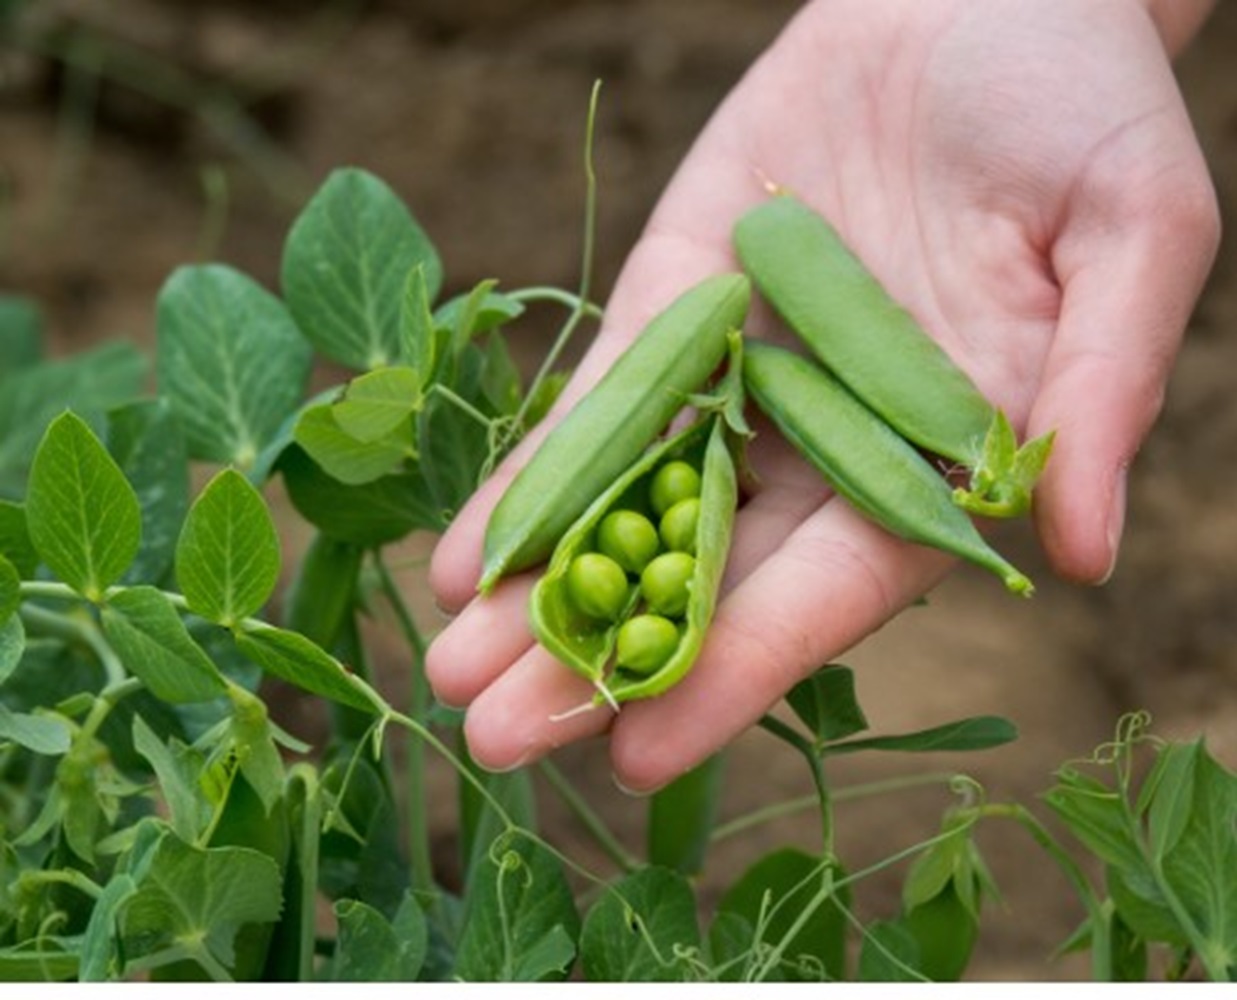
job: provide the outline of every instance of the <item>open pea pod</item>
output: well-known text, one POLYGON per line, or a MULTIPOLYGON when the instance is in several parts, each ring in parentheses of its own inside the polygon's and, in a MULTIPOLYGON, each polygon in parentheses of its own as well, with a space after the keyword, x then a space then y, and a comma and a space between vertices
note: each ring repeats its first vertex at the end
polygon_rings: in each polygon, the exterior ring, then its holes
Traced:
POLYGON ((545 573, 532 591, 529 615, 536 638, 557 658, 597 686, 596 702, 613 704, 660 694, 682 679, 695 661, 714 611, 729 548, 738 495, 736 474, 725 416, 713 412, 676 435, 656 444, 614 481, 561 537, 545 573), (603 622, 582 612, 573 595, 569 577, 573 560, 596 549, 599 524, 613 511, 624 510, 650 514, 649 485, 657 470, 675 459, 684 461, 700 470, 699 512, 694 531, 694 565, 687 583, 687 605, 675 618, 677 638, 665 659, 651 671, 636 671, 616 664, 616 646, 622 625, 645 611, 647 602, 636 579, 629 582, 629 590, 613 620, 603 622))

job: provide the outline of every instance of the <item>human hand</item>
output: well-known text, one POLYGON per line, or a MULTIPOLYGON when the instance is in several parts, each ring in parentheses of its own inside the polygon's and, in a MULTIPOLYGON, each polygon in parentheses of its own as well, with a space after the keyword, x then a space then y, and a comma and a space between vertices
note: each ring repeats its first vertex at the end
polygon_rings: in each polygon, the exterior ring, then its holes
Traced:
MULTIPOLYGON (((854 251, 1028 437, 1056 428, 1056 449, 1037 490, 1035 516, 1040 538, 1056 570, 1069 580, 1100 581, 1112 570, 1122 528, 1126 470, 1158 412, 1179 340, 1213 257, 1219 231, 1213 190, 1156 28, 1138 0, 986 0, 985 4, 923 0, 813 0, 748 74, 713 117, 663 196, 616 284, 600 335, 547 423, 525 441, 461 512, 435 551, 430 580, 441 606, 460 615, 432 643, 426 667, 441 700, 468 707, 464 732, 480 764, 500 770, 529 762, 559 745, 608 730, 616 780, 633 791, 656 788, 718 749, 751 724, 803 676, 840 654, 929 590, 952 565, 942 554, 895 539, 861 518, 767 428, 749 452, 761 486, 739 513, 721 602, 700 659, 684 682, 658 699, 552 719, 589 698, 592 689, 533 642, 524 617, 531 577, 517 577, 475 600, 485 520, 506 485, 553 421, 594 382, 648 319, 685 288, 709 274, 737 268, 729 243, 732 222, 765 196, 764 179, 788 188, 828 217, 854 251)), ((755 311, 747 333, 780 336, 772 316, 755 311)))

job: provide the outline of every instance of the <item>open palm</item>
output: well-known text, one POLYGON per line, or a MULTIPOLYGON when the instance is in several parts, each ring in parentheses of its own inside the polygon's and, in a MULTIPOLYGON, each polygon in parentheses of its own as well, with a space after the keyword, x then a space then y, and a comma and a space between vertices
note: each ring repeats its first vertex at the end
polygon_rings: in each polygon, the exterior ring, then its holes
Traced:
MULTIPOLYGON (((1057 447, 1036 496, 1036 527, 1055 568, 1066 578, 1095 582, 1111 571, 1122 527, 1125 470, 1156 415, 1182 331, 1212 259, 1218 234, 1214 195, 1158 34, 1135 0, 1071 3, 1048 0, 985 0, 984 4, 918 0, 818 0, 808 5, 721 106, 666 191, 614 289, 603 330, 550 421, 591 385, 649 318, 694 281, 736 267, 729 234, 736 218, 764 197, 770 183, 790 189, 828 217, 863 261, 1026 434, 1058 430, 1057 447)), ((722 603, 698 663, 684 683, 659 699, 555 719, 592 692, 531 640, 523 615, 530 579, 513 579, 484 599, 473 599, 488 511, 541 435, 526 441, 462 512, 435 552, 431 581, 443 607, 460 613, 431 646, 428 668, 440 699, 469 707, 465 731, 475 757, 490 768, 515 767, 572 740, 609 730, 615 775, 629 789, 655 788, 731 740, 807 673, 833 658, 929 590, 952 565, 942 554, 897 540, 861 519, 767 429, 750 449, 761 487, 739 513, 722 603)), ((772 317, 756 308, 748 333, 783 336, 772 317)))

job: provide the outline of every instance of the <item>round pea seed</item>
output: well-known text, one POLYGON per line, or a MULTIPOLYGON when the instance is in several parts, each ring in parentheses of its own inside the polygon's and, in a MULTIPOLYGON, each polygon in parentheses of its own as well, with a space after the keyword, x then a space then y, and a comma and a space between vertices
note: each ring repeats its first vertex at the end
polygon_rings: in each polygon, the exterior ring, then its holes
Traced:
POLYGON ((650 484, 650 503, 655 514, 660 518, 672 506, 679 501, 701 495, 701 476, 696 468, 683 460, 675 460, 667 463, 656 471, 650 484))
POLYGON ((626 574, 620 565, 609 557, 598 553, 584 553, 574 558, 568 567, 566 579, 567 592, 574 606, 587 617, 602 621, 614 621, 620 616, 628 600, 629 588, 626 574))
POLYGON ((696 561, 692 555, 682 552, 666 552, 651 561, 641 575, 641 593, 652 611, 670 617, 682 616, 687 607, 690 595, 690 583, 695 571, 696 561))
POLYGON ((647 517, 635 511, 627 510, 616 510, 606 515, 600 523, 597 532, 597 550, 610 557, 629 573, 639 574, 660 550, 658 531, 647 517))
POLYGON ((632 617, 619 628, 616 640, 616 662, 618 666, 636 673, 649 674, 658 670, 667 662, 679 644, 679 633, 674 623, 661 615, 643 614, 632 617))
POLYGON ((694 555, 696 551, 696 538, 700 509, 700 499, 693 497, 678 502, 668 509, 660 521, 659 532, 661 540, 669 550, 688 553, 694 555))

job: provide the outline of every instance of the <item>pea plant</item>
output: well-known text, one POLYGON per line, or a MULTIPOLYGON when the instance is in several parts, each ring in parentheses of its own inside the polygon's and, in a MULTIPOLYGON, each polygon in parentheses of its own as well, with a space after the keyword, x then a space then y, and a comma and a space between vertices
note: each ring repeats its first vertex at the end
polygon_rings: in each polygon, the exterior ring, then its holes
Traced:
MULTIPOLYGON (((415 533, 440 533, 481 479, 546 411, 564 377, 555 364, 565 338, 597 315, 587 289, 500 289, 493 280, 446 298, 442 263, 430 239, 389 186, 360 169, 333 172, 288 231, 278 296, 226 264, 182 266, 158 294, 154 359, 119 341, 58 358, 44 356, 38 306, 20 297, 0 297, 0 980, 782 981, 958 979, 967 972, 994 887, 974 837, 980 824, 1013 819, 1079 894, 1081 927, 1062 947, 1089 950, 1096 979, 1237 975, 1237 779, 1197 744, 1156 740, 1141 715, 1123 719, 1113 743, 1060 770, 1043 803, 1078 843, 1068 846, 1026 805, 994 803, 967 777, 930 777, 956 792, 935 835, 867 868, 851 868, 836 849, 835 802, 878 790, 834 785, 828 765, 843 754, 984 750, 1015 738, 1013 725, 995 715, 947 721, 923 731, 871 735, 848 667, 829 664, 795 687, 760 729, 803 763, 812 795, 721 822, 723 753, 649 798, 644 848, 622 844, 584 794, 550 763, 496 776, 469 761, 458 714, 434 703, 423 674, 424 635, 391 566, 391 547, 415 533), (820 825, 816 850, 780 847, 735 873, 710 872, 711 847, 791 808, 814 809, 820 825), (448 763, 458 777, 457 851, 462 877, 448 881, 431 851, 426 773, 432 757, 448 763), (540 372, 526 386, 506 342, 532 308, 564 309, 568 317, 540 372), (557 794, 609 861, 601 872, 574 859, 536 819, 535 797, 557 794), (366 638, 378 613, 397 624, 410 678, 406 703, 395 705, 366 638), (313 747, 278 721, 289 688, 328 706, 328 731, 313 747), (896 865, 903 871, 901 907, 878 918, 860 918, 860 895, 869 876, 896 865), (284 558, 266 488, 277 481, 312 540, 293 560, 284 558), (344 383, 310 395, 310 370, 323 358, 350 372, 344 383), (697 888, 703 873, 723 887, 707 906, 697 888)), ((572 517, 547 532, 567 555, 549 571, 534 614, 542 635, 558 635, 572 602, 571 566, 639 483, 654 489, 656 513, 687 509, 669 533, 671 554, 700 563, 710 516, 734 506, 734 396, 700 397, 704 420, 625 472, 581 526, 572 517), (683 461, 701 482, 684 491, 661 472, 683 461)), ((678 623, 653 672, 659 690, 672 681, 665 661, 710 611, 668 597, 659 607, 678 623)), ((620 560, 646 561, 658 544, 644 525, 614 542, 620 560)), ((609 596, 584 588, 609 617, 630 600, 625 576, 609 596)), ((590 632, 561 657, 594 678, 590 632)), ((633 654, 620 698, 652 696, 633 654)), ((499 561, 546 558, 519 553, 526 537, 499 545, 499 561)), ((721 322, 718 359, 736 346, 721 322)))

